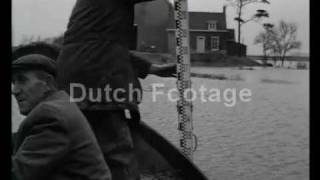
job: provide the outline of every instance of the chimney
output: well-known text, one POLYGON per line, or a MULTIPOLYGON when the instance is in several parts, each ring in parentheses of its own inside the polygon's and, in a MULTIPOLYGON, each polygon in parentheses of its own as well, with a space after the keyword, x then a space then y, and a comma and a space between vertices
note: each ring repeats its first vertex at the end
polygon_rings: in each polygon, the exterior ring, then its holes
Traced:
POLYGON ((223 25, 225 29, 226 28, 227 30, 227 18, 226 11, 227 5, 223 5, 223 13, 222 11, 224 18, 224 23, 226 24, 223 25))

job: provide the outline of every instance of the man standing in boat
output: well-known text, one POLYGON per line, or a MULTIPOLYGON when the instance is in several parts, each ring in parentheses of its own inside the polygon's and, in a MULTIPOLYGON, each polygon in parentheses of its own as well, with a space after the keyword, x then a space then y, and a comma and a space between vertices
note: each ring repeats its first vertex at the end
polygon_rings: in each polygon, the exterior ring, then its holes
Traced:
POLYGON ((58 76, 57 81, 60 88, 65 90, 71 94, 70 90, 70 86, 75 84, 83 86, 85 90, 84 93, 82 88, 76 88, 72 90, 72 98, 78 98, 85 94, 84 99, 77 103, 89 121, 95 133, 106 160, 111 170, 113 179, 117 180, 140 179, 136 160, 133 151, 133 143, 128 123, 132 117, 139 117, 139 113, 138 104, 140 103, 142 94, 138 76, 143 76, 149 73, 150 67, 147 63, 140 66, 139 73, 135 72, 130 61, 129 48, 129 42, 134 20, 134 4, 150 0, 77 0, 72 12, 67 29, 64 35, 64 41, 61 53, 58 59, 58 76), (99 92, 106 89, 110 90, 111 97, 105 93, 99 94, 99 92), (140 90, 130 94, 129 88, 140 90), (91 100, 100 96, 101 101, 91 100))

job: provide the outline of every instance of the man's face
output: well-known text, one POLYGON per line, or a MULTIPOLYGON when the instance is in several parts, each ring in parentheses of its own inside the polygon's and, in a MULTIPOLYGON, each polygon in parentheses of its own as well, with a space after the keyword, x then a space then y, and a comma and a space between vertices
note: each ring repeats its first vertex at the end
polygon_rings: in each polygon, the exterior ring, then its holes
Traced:
POLYGON ((44 98, 48 89, 47 83, 43 80, 39 79, 35 71, 17 71, 13 74, 12 81, 12 93, 15 97, 17 101, 19 108, 21 114, 26 115, 44 98))

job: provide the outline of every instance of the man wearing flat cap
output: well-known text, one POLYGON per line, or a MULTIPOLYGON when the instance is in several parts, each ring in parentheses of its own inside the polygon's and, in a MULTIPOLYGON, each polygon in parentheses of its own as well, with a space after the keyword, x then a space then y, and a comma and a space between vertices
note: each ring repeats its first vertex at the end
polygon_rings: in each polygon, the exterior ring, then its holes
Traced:
POLYGON ((12 92, 16 99, 19 107, 20 113, 26 116, 20 126, 16 135, 16 141, 13 149, 12 162, 12 179, 21 180, 64 180, 68 179, 95 180, 111 180, 111 174, 107 165, 104 160, 103 155, 95 137, 86 119, 75 103, 70 102, 69 97, 64 91, 58 91, 55 81, 56 73, 56 62, 48 57, 38 54, 32 54, 23 56, 12 62, 12 92))

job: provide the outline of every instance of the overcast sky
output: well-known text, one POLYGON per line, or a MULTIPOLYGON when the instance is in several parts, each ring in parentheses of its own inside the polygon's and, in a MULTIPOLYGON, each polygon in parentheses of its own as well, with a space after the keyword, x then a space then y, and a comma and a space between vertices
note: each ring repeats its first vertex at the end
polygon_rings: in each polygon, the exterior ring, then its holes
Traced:
MULTIPOLYGON (((75 1, 76 0, 12 0, 12 14, 13 45, 17 45, 26 37, 31 37, 31 36, 44 38, 56 36, 61 34, 65 31, 68 19, 75 1)), ((282 19, 289 22, 295 22, 298 26, 298 40, 302 41, 302 46, 299 51, 303 53, 309 53, 309 0, 268 0, 272 3, 269 5, 262 4, 252 5, 248 5, 243 18, 248 17, 254 13, 256 9, 265 9, 270 13, 270 17, 262 22, 278 23, 282 19)), ((261 54, 261 47, 253 44, 253 40, 258 33, 263 30, 260 24, 252 22, 243 25, 243 34, 242 38, 248 46, 248 54, 261 54)), ((228 4, 226 0, 188 0, 189 4, 189 11, 221 12, 224 4, 228 4)), ((236 24, 234 20, 234 11, 233 7, 227 7, 227 24, 228 28, 235 28, 236 24)))

